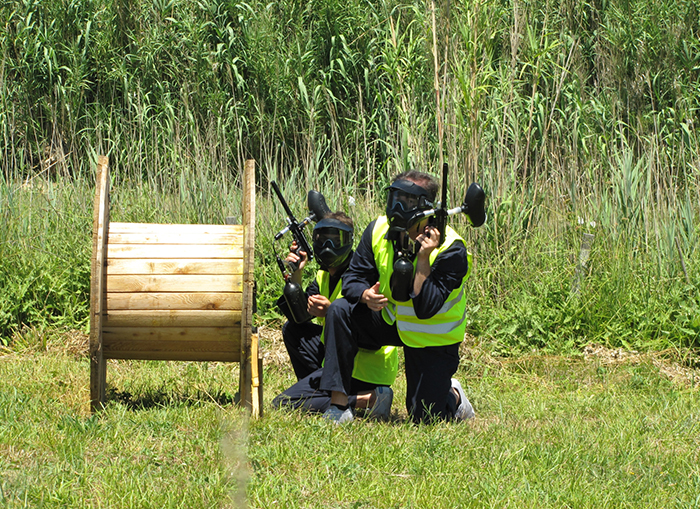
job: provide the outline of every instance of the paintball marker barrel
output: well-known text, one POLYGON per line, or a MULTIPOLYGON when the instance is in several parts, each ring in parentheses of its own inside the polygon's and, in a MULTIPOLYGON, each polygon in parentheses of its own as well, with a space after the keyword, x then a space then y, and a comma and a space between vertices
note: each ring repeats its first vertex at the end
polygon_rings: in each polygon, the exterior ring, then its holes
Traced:
MULTIPOLYGON (((485 204, 485 193, 479 184, 473 182, 468 189, 464 201, 460 206, 443 211, 447 217, 459 213, 464 213, 468 216, 470 223, 473 227, 479 227, 486 221, 485 204)), ((417 213, 412 220, 413 225, 414 224, 424 218, 436 215, 440 213, 442 209, 434 208, 417 213)))
POLYGON ((279 240, 283 235, 289 231, 291 231, 293 237, 297 244, 297 251, 304 251, 307 255, 309 261, 313 260, 313 250, 302 230, 304 226, 313 220, 311 216, 307 217, 300 224, 296 219, 289 206, 283 196, 276 182, 271 181, 271 185, 283 207, 287 216, 288 225, 282 230, 275 235, 274 239, 279 240))

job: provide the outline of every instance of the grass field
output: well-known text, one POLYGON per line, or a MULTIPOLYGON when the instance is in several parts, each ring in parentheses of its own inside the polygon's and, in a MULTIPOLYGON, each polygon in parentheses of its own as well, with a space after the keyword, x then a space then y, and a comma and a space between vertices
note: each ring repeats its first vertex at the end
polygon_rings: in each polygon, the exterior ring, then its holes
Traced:
POLYGON ((532 507, 700 507, 700 364, 700 0, 527 1, 417 2, 412 0, 276 2, 102 0, 0 1, 0 265, 0 507, 304 507, 375 508, 532 507), (415 427, 405 420, 403 377, 397 380, 393 419, 388 424, 359 421, 338 430, 315 417, 270 410, 253 423, 236 404, 237 364, 110 362, 108 408, 98 417, 89 416, 87 344, 94 170, 98 153, 110 156, 113 221, 217 224, 240 212, 240 175, 245 159, 255 159, 257 170, 255 277, 259 284, 256 324, 264 330, 266 401, 293 382, 291 369, 274 332, 281 318, 274 305, 282 285, 271 234, 284 226, 284 216, 269 186, 277 180, 296 215, 303 216, 307 190, 323 191, 330 207, 348 212, 360 230, 384 209, 383 189, 394 174, 413 167, 434 172, 449 162, 449 204, 457 206, 470 182, 480 182, 488 194, 488 222, 474 231, 461 214, 450 220, 474 254, 474 271, 464 287, 469 296, 467 333, 477 338, 465 344, 459 374, 478 412, 472 423, 415 427), (583 234, 595 234, 587 264, 579 263, 583 234))
MULTIPOLYGON (((111 362, 108 369, 108 408, 98 417, 88 415, 88 363, 85 338, 80 333, 43 335, 27 331, 0 354, 0 507, 286 507, 389 508, 518 507, 700 507, 700 370, 678 352, 645 354, 590 347, 580 357, 526 356, 499 359, 477 342, 464 342, 459 373, 478 412, 472 422, 418 427, 406 421, 404 378, 398 378, 391 422, 376 423, 358 419, 351 425, 339 428, 300 413, 266 409, 262 419, 250 422, 236 403, 238 366, 217 363, 111 362)), ((278 331, 264 328, 266 402, 292 382, 292 370, 281 348, 278 331)))

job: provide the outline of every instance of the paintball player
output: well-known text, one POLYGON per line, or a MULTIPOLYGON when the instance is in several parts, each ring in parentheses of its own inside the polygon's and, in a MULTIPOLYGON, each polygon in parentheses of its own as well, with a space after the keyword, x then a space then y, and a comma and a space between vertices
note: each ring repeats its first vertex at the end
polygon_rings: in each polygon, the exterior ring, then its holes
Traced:
MULTIPOLYGON (((302 408, 309 411, 324 413, 330 406, 331 392, 319 390, 324 354, 324 321, 331 303, 342 296, 342 278, 353 255, 352 249, 354 226, 351 218, 341 211, 326 216, 315 225, 312 238, 312 247, 320 266, 315 279, 306 289, 307 309, 317 323, 310 321, 296 323, 284 298, 280 297, 277 304, 282 313, 289 319, 282 328, 283 338, 298 382, 274 399, 272 403, 274 407, 302 408)), ((351 408, 365 409, 371 418, 385 419, 389 417, 394 392, 389 386, 394 382, 398 366, 398 350, 392 346, 382 346, 371 351, 363 349, 357 350, 347 388, 348 404, 351 408)), ((295 255, 296 246, 294 242, 286 260, 299 267, 291 276, 294 283, 301 284, 302 273, 308 261, 307 254, 302 251, 295 255)))
POLYGON ((351 375, 356 364, 355 356, 359 349, 376 349, 386 345, 402 346, 404 351, 407 387, 406 408, 413 422, 430 422, 436 419, 449 420, 465 420, 474 416, 474 411, 460 383, 453 376, 459 365, 459 348, 465 333, 466 297, 463 284, 469 272, 470 258, 464 240, 449 226, 442 233, 432 224, 430 216, 415 221, 416 212, 433 208, 438 189, 437 181, 428 174, 413 170, 399 174, 388 188, 386 214, 371 222, 365 230, 350 264, 343 277, 343 298, 335 300, 327 311, 325 325, 325 361, 319 389, 331 392, 331 404, 323 417, 338 424, 353 421, 354 413, 348 397, 353 388, 351 375), (396 260, 405 255, 400 252, 409 252, 410 267, 405 300, 397 301, 391 287, 402 285, 394 269, 396 260), (445 235, 445 241, 440 245, 440 235, 445 235))

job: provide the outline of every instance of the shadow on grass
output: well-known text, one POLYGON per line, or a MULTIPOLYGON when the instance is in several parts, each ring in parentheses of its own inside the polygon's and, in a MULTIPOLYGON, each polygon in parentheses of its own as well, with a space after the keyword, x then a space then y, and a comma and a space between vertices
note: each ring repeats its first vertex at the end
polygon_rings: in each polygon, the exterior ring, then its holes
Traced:
POLYGON ((200 406, 204 404, 214 403, 218 406, 227 406, 233 404, 238 404, 240 399, 238 392, 234 395, 220 391, 212 394, 204 391, 198 391, 192 394, 188 393, 177 393, 160 389, 150 390, 140 394, 133 394, 128 391, 120 391, 112 387, 108 387, 105 395, 106 403, 113 401, 125 406, 130 410, 136 411, 157 408, 184 406, 200 406))

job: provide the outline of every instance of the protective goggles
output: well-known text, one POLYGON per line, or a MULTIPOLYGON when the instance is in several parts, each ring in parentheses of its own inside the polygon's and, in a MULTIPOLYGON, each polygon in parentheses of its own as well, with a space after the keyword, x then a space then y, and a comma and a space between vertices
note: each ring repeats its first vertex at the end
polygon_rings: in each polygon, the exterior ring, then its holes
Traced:
POLYGON ((405 211, 422 210, 433 208, 433 203, 428 200, 426 190, 413 182, 406 180, 398 180, 391 184, 388 189, 389 191, 387 199, 387 211, 401 210, 405 211))
POLYGON ((433 203, 428 200, 428 192, 416 183, 406 180, 398 180, 389 186, 389 194, 387 197, 387 210, 394 210, 394 207, 398 206, 404 210, 421 210, 433 208, 433 203))
POLYGON ((312 240, 315 250, 319 250, 328 244, 334 249, 339 249, 345 246, 353 244, 353 229, 348 225, 338 220, 327 218, 320 221, 316 224, 313 231, 312 240))

